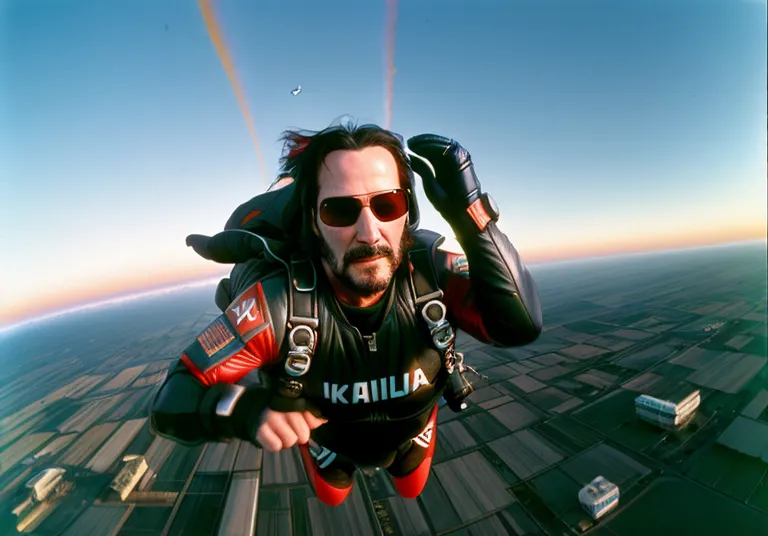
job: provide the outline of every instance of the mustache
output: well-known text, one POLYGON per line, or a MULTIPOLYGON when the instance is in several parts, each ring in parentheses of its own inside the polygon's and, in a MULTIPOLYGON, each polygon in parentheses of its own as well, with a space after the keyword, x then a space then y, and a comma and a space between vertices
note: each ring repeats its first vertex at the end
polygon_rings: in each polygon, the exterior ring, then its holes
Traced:
POLYGON ((347 252, 344 257, 344 263, 347 264, 362 259, 373 257, 383 256, 391 260, 394 258, 394 252, 390 247, 383 245, 378 246, 361 246, 347 252))

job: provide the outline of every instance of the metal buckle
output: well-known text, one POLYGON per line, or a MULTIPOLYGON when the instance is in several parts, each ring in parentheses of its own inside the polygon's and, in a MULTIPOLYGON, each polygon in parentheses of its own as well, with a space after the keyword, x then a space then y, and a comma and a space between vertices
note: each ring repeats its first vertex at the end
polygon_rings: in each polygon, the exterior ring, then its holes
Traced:
POLYGON ((433 342, 439 350, 446 350, 454 341, 455 335, 451 325, 446 319, 447 310, 444 304, 438 300, 430 300, 422 309, 422 316, 429 327, 433 342), (437 320, 433 320, 428 314, 428 310, 434 307, 440 308, 440 316, 437 320))
POLYGON ((294 351, 289 351, 285 365, 286 372, 291 376, 296 377, 301 376, 307 373, 310 367, 311 359, 308 353, 308 347, 301 347, 294 351))
POLYGON ((314 349, 315 341, 315 332, 309 326, 305 325, 295 325, 289 333, 289 347, 291 350, 303 347, 308 347, 312 350, 314 349), (306 332, 309 341, 305 344, 298 345, 295 340, 296 334, 301 331, 306 332))
POLYGON ((315 343, 315 333, 311 328, 305 325, 299 325, 292 328, 289 334, 289 350, 285 365, 286 372, 291 376, 296 377, 301 376, 307 373, 310 367, 315 343), (308 335, 308 341, 304 344, 300 345, 296 343, 296 334, 301 331, 308 335))
POLYGON ((434 299, 425 304, 422 309, 421 313, 428 326, 432 329, 438 327, 444 323, 446 318, 447 310, 444 304, 440 300, 434 299), (440 308, 440 317, 436 320, 432 320, 427 313, 430 308, 435 307, 440 308))
POLYGON ((437 348, 441 350, 445 350, 450 347, 454 340, 454 333, 452 328, 448 322, 446 321, 444 325, 435 328, 430 331, 434 343, 437 348))
POLYGON ((303 390, 303 384, 297 380, 282 379, 281 387, 279 390, 280 395, 286 398, 293 399, 298 398, 301 394, 303 390))

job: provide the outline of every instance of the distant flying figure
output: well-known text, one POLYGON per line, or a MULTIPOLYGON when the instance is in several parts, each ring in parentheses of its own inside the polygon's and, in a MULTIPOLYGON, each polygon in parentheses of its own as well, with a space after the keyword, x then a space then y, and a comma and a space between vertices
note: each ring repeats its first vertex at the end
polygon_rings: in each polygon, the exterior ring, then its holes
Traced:
POLYGON ((291 91, 291 94, 295 96, 301 93, 302 89, 301 84, 291 91))

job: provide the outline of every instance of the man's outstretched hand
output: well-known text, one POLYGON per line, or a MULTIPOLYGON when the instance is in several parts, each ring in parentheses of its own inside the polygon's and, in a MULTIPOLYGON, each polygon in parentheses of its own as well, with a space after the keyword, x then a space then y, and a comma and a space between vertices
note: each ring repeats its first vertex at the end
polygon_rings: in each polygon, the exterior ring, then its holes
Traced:
POLYGON ((309 442, 311 431, 326 423, 326 419, 319 418, 308 411, 298 412, 278 412, 268 408, 263 415, 262 422, 258 430, 256 439, 263 448, 271 452, 275 452, 292 447, 297 444, 305 444, 309 442))
POLYGON ((421 176, 427 197, 432 204, 449 223, 456 212, 464 213, 469 205, 478 198, 481 193, 480 187, 469 152, 454 140, 434 134, 421 134, 407 140, 408 149, 417 156, 411 155, 411 168, 421 176))

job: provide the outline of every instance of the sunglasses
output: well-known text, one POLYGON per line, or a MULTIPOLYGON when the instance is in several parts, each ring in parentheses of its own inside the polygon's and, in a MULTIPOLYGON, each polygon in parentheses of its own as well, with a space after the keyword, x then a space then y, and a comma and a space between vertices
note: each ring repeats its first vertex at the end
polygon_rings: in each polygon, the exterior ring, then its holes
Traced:
POLYGON ((356 196, 334 197, 325 199, 320 206, 319 216, 322 222, 331 227, 347 227, 356 223, 363 208, 369 207, 377 219, 382 222, 391 222, 405 215, 408 210, 408 201, 406 191, 402 189, 396 189, 356 196))

